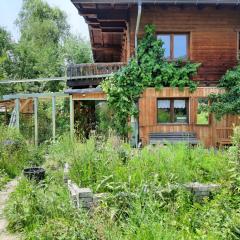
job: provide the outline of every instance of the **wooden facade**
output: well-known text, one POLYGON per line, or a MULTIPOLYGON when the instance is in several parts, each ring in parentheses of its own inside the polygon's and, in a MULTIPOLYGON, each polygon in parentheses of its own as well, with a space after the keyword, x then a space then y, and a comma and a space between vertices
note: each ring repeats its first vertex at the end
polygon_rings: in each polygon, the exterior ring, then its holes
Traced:
MULTIPOLYGON (((200 63, 202 64, 195 79, 196 80, 200 81, 201 85, 213 85, 217 83, 223 74, 229 69, 233 67, 237 64, 237 59, 239 43, 238 44, 239 39, 238 35, 240 30, 240 11, 231 7, 216 8, 215 6, 207 6, 200 9, 195 6, 186 6, 182 8, 177 6, 171 6, 164 8, 160 6, 155 6, 151 5, 147 8, 143 8, 139 33, 139 38, 143 37, 144 26, 147 24, 154 24, 158 33, 185 33, 189 34, 189 60, 200 63)), ((132 7, 130 11, 130 26, 131 52, 134 53, 134 39, 137 11, 137 7, 132 7)))
POLYGON ((216 117, 210 115, 209 125, 198 125, 196 121, 197 113, 197 109, 198 99, 206 97, 212 93, 217 93, 221 90, 215 87, 199 87, 194 93, 190 93, 188 88, 185 88, 184 91, 180 91, 176 88, 164 88, 163 90, 159 91, 153 88, 149 88, 144 91, 139 100, 139 138, 142 140, 143 144, 149 143, 149 133, 156 132, 186 132, 188 131, 197 133, 197 138, 207 147, 216 146, 218 141, 221 136, 219 136, 219 131, 223 131, 220 134, 224 135, 224 131, 228 128, 232 128, 234 124, 239 124, 239 118, 236 116, 228 116, 223 119, 224 120, 218 121, 214 118, 216 117), (175 99, 187 98, 189 102, 188 116, 188 123, 178 124, 180 123, 171 123, 161 124, 157 122, 157 100, 166 98, 175 99))
MULTIPOLYGON (((216 146, 221 139, 222 143, 232 135, 232 126, 239 123, 239 117, 227 116, 219 122, 211 115, 209 125, 198 125, 196 122, 198 99, 206 97, 211 93, 217 93, 220 91, 216 86, 222 76, 230 69, 237 65, 239 58, 240 40, 239 36, 240 28, 240 5, 235 2, 213 0, 205 1, 181 1, 181 5, 178 1, 165 0, 147 1, 142 0, 140 16, 137 1, 113 1, 89 0, 71 0, 85 20, 89 26, 90 36, 95 63, 104 62, 111 64, 111 62, 127 62, 135 53, 136 36, 139 40, 143 37, 145 24, 155 24, 157 34, 184 34, 188 36, 188 44, 187 49, 188 55, 187 60, 202 64, 193 80, 200 82, 200 86, 194 93, 190 93, 187 88, 182 92, 177 89, 169 88, 165 88, 161 91, 151 88, 146 89, 139 99, 139 138, 146 145, 149 141, 149 133, 156 132, 181 132, 188 131, 195 132, 205 146, 216 146), (157 100, 162 98, 174 99, 183 98, 188 99, 188 122, 184 124, 175 123, 161 124, 157 123, 157 100), (138 16, 140 24, 138 32, 136 34, 138 16)), ((81 95, 77 95, 73 97, 79 99, 81 95)))

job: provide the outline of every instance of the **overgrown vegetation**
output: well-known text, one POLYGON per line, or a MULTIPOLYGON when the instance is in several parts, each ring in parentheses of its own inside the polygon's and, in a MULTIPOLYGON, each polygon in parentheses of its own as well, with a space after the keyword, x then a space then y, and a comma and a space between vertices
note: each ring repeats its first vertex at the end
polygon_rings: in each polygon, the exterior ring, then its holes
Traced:
POLYGON ((146 147, 141 150, 133 149, 118 138, 112 137, 105 141, 96 136, 92 136, 89 140, 83 142, 64 136, 56 143, 49 148, 48 160, 44 165, 47 171, 47 179, 39 184, 22 179, 16 191, 11 197, 7 210, 10 231, 22 231, 27 239, 145 239, 240 239, 240 215, 239 206, 240 202, 239 181, 239 127, 235 131, 234 146, 228 151, 220 151, 208 150, 201 147, 189 148, 185 145, 166 146, 161 148, 155 147, 146 147), (66 161, 70 164, 69 178, 83 187, 91 187, 96 192, 103 192, 108 193, 93 213, 87 213, 81 209, 77 210, 73 207, 63 181, 63 166, 66 161), (221 188, 203 203, 194 202, 191 194, 181 185, 191 181, 208 182, 221 184, 221 188))
POLYGON ((26 142, 24 138, 19 134, 19 132, 14 129, 8 128, 0 125, 0 190, 9 179, 20 175, 23 168, 29 165, 40 165, 43 161, 43 154, 42 149, 35 149, 35 147, 29 146, 26 142))
POLYGON ((76 210, 71 202, 66 188, 64 185, 62 176, 60 175, 50 174, 43 183, 39 185, 33 182, 30 182, 25 179, 22 179, 16 190, 12 195, 6 211, 9 219, 9 229, 13 231, 24 232, 25 239, 39 240, 58 239, 70 240, 81 239, 97 239, 94 229, 94 224, 83 210, 76 210))
POLYGON ((164 50, 162 41, 157 40, 154 25, 147 25, 145 28, 145 35, 138 45, 137 56, 131 59, 128 65, 118 72, 111 78, 106 80, 102 85, 103 89, 107 94, 107 100, 114 113, 113 118, 114 128, 122 135, 127 135, 127 121, 130 116, 136 116, 138 112, 136 104, 141 93, 148 87, 154 87, 158 89, 165 87, 177 87, 181 90, 185 87, 189 87, 191 92, 197 88, 197 83, 191 80, 191 77, 196 74, 199 64, 187 62, 185 64, 180 58, 176 61, 168 62, 164 57, 164 50))
POLYGON ((219 84, 219 88, 221 88, 226 89, 224 93, 215 94, 211 94, 209 97, 211 104, 208 108, 210 112, 214 113, 217 119, 221 119, 223 116, 228 114, 233 115, 239 115, 240 113, 240 65, 235 68, 236 69, 228 70, 227 72, 221 79, 219 84))

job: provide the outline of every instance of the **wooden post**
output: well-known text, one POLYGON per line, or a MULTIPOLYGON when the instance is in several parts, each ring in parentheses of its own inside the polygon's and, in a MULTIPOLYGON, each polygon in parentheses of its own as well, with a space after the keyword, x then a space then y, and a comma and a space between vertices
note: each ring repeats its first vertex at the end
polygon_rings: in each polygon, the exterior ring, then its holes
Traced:
POLYGON ((35 144, 37 147, 38 143, 38 98, 36 97, 34 97, 34 118, 35 134, 35 144))
POLYGON ((52 131, 53 141, 55 141, 56 137, 56 96, 53 96, 52 99, 52 131))
POLYGON ((74 103, 72 95, 70 95, 70 134, 72 138, 74 135, 74 103))
POLYGON ((20 99, 18 98, 16 99, 15 100, 15 104, 16 118, 16 127, 19 131, 20 125, 20 99))
POLYGON ((8 123, 8 109, 6 105, 5 107, 5 124, 7 127, 8 123))

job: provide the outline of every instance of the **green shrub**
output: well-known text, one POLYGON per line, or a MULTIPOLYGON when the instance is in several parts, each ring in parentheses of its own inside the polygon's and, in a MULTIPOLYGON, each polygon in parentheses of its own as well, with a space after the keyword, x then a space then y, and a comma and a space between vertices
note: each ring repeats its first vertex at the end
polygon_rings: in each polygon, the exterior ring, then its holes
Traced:
POLYGON ((9 177, 8 176, 3 169, 0 169, 0 192, 2 189, 9 180, 9 177))
POLYGON ((4 170, 8 175, 12 178, 20 174, 20 173, 23 168, 27 163, 29 159, 29 153, 27 145, 25 141, 21 135, 20 136, 19 132, 14 129, 9 128, 1 126, 0 129, 0 169, 4 170))

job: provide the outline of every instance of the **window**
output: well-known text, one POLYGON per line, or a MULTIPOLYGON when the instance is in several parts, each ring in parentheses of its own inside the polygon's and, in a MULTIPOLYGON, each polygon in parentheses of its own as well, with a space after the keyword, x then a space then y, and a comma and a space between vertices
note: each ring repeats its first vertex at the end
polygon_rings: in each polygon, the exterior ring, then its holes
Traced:
POLYGON ((157 119, 158 123, 188 123, 188 99, 159 99, 157 102, 157 119))
POLYGON ((188 57, 188 34, 181 34, 175 33, 177 34, 159 34, 157 37, 158 40, 162 40, 163 42, 163 47, 165 50, 164 54, 165 58, 170 59, 179 59, 179 58, 183 59, 187 59, 188 57))
POLYGON ((209 119, 210 121, 209 114, 204 108, 204 107, 208 106, 209 103, 207 98, 198 98, 197 116, 197 119, 196 124, 199 125, 209 125, 209 119))

